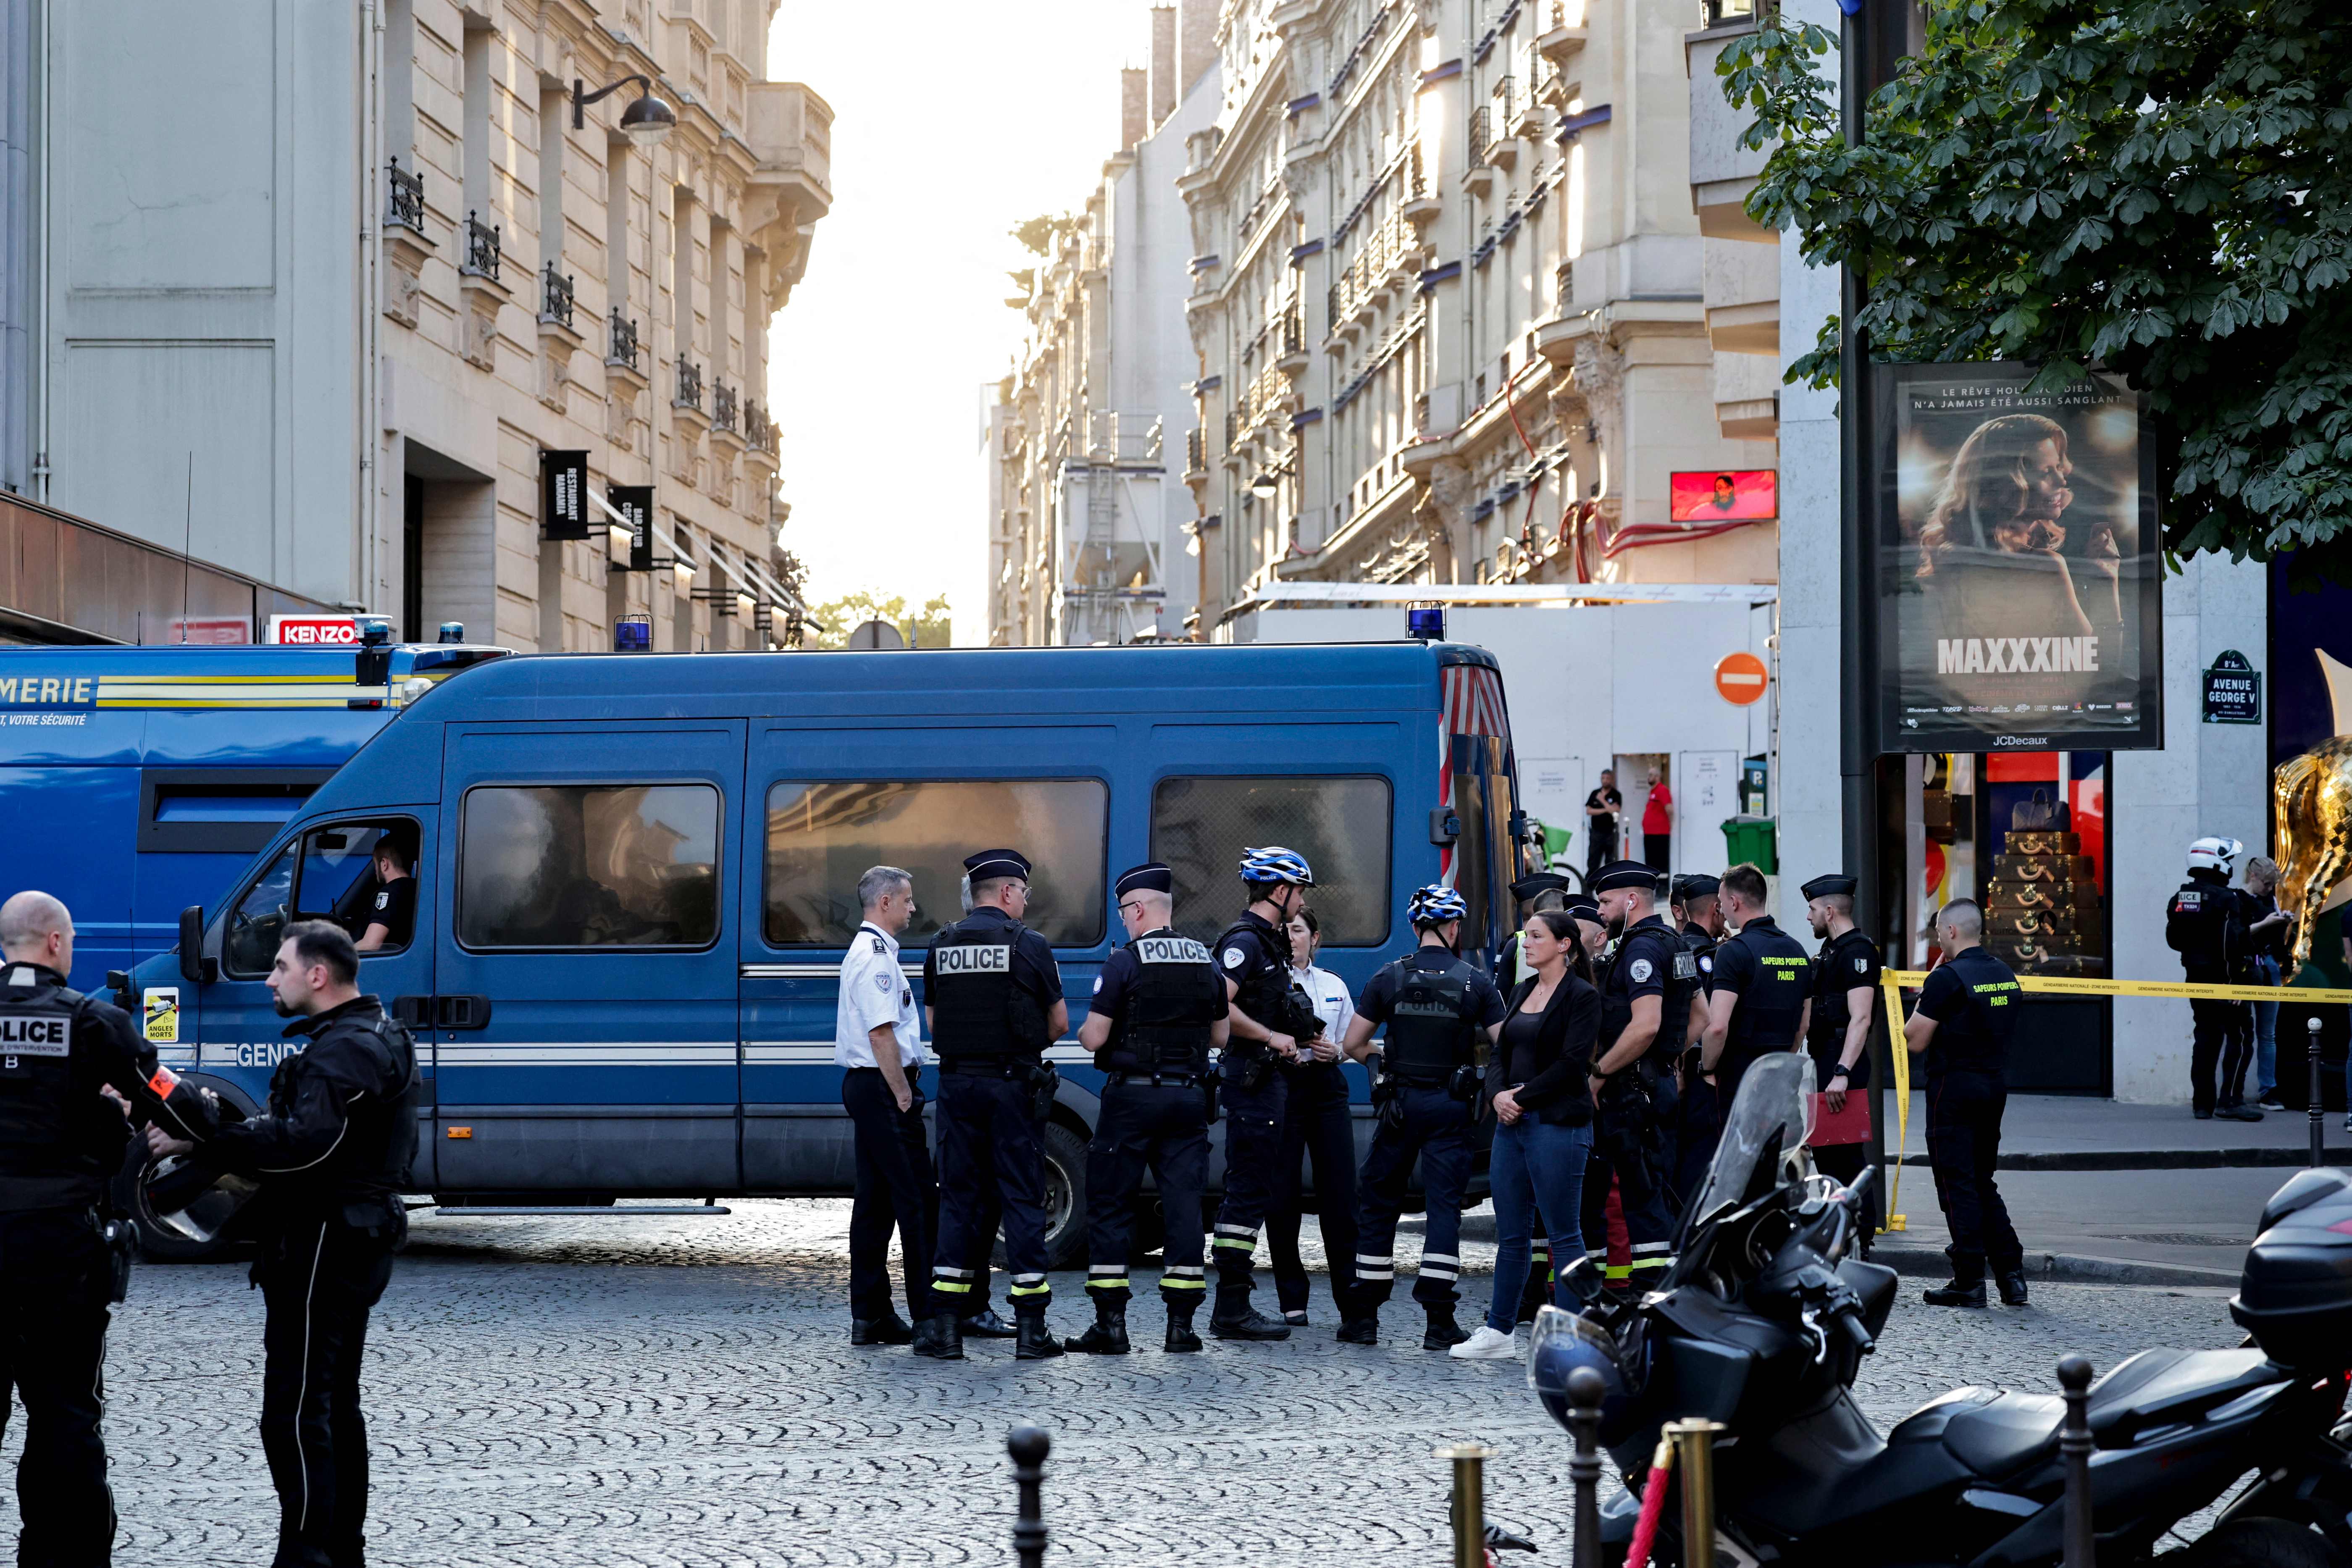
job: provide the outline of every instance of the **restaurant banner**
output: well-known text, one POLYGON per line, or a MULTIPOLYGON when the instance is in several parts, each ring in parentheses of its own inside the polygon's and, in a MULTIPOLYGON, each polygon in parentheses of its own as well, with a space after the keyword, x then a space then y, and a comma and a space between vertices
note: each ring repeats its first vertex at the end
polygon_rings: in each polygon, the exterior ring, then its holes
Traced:
POLYGON ((1871 366, 1877 403, 1874 465, 1882 749, 1890 752, 2152 749, 2162 745, 2159 545, 2154 461, 2136 394, 2118 378, 2096 374, 2064 389, 2027 393, 2035 366, 1999 363, 1871 366))

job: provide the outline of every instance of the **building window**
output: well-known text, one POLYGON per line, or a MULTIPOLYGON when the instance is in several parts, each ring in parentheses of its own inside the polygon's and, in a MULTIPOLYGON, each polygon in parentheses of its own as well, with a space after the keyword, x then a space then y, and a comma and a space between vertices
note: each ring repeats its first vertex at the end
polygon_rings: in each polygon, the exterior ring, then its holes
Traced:
POLYGON ((1164 778, 1154 790, 1150 855, 1173 870, 1179 931, 1213 941, 1231 919, 1238 862, 1246 847, 1282 844, 1304 856, 1316 871, 1318 885, 1309 894, 1326 946, 1375 946, 1388 937, 1392 805, 1390 783, 1381 776, 1202 776, 1164 778))
POLYGON ((1102 941, 1106 922, 1108 786, 1098 779, 778 782, 768 790, 763 929, 770 946, 845 946, 861 921, 856 885, 865 870, 880 863, 911 871, 919 910, 901 940, 916 946, 961 916, 961 861, 978 847, 1010 845, 1032 858, 1031 893, 1024 921, 1059 947, 1088 947, 1102 941))
POLYGON ((459 941, 469 949, 557 949, 607 946, 701 948, 716 941, 719 925, 719 792, 709 784, 592 784, 472 788, 464 798, 458 867, 457 923, 459 941))

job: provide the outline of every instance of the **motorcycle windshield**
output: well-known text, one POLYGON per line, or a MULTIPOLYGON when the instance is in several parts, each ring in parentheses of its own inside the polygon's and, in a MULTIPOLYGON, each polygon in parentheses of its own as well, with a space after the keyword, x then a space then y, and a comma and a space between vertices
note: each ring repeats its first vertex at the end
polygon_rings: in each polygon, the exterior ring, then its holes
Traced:
MULTIPOLYGON (((1809 1135, 1815 1092, 1815 1067, 1809 1054, 1801 1050, 1770 1053, 1751 1063, 1743 1076, 1706 1176, 1689 1212, 1696 1226, 1724 1209, 1749 1202, 1761 1167, 1768 1162, 1776 1164, 1809 1135)), ((1769 1180, 1778 1181, 1778 1170, 1764 1172, 1769 1180)))

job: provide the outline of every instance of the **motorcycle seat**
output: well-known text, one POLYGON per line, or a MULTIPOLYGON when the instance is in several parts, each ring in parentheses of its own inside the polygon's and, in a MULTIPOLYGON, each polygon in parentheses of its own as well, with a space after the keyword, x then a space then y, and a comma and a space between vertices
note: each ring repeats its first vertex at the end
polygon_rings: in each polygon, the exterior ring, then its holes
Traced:
MULTIPOLYGON (((2095 1443, 2105 1449, 2129 1446, 2144 1432, 2193 1418, 2242 1394, 2281 1380, 2285 1374, 2255 1350, 2197 1351, 2161 1349, 2140 1352, 2119 1363, 2090 1389, 2088 1417, 2095 1443)), ((2063 1396, 2002 1392, 1952 1411, 1943 1424, 1942 1441, 1952 1456, 1977 1476, 1996 1480, 2055 1457, 2063 1412, 2063 1396)))

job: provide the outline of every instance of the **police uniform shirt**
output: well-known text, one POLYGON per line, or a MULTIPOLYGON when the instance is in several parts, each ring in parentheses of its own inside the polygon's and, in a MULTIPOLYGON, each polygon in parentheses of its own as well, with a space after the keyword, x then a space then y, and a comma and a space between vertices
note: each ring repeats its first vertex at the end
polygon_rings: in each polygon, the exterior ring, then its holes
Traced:
POLYGON ((1927 1075, 1933 1079, 1957 1068, 2001 1074, 2021 988, 2013 971, 1979 944, 1956 954, 1932 971, 1923 984, 1917 1012, 1938 1024, 1927 1053, 1927 1075))
MULTIPOLYGON (((1034 930, 1024 926, 1011 955, 1011 973, 1014 984, 1033 996, 1042 1014, 1050 1014, 1053 1005, 1064 999, 1062 982, 1050 942, 1034 930)), ((971 910, 961 924, 991 921, 1012 924, 1012 917, 997 906, 984 905, 971 910)), ((937 947, 926 952, 923 972, 927 997, 937 980, 937 947)))
MULTIPOLYGON (((1815 1062, 1818 1084, 1825 1089, 1842 1055, 1848 1024, 1847 994, 1857 986, 1872 990, 1874 1016, 1882 972, 1882 959, 1874 943, 1857 928, 1844 933, 1826 940, 1813 963, 1813 1015, 1808 1047, 1815 1062)), ((1845 1087, 1861 1088, 1868 1082, 1870 1058, 1866 1050, 1851 1069, 1845 1087)))
MULTIPOLYGON (((1373 975, 1357 1006, 1360 1015, 1376 1026, 1390 1022, 1402 984, 1400 965, 1393 963, 1384 966, 1373 975)), ((1507 1016, 1507 1002, 1490 978, 1472 966, 1468 990, 1474 1011, 1474 1023, 1483 1030, 1502 1023, 1507 1016)), ((1442 946, 1423 946, 1401 962, 1403 966, 1431 973, 1442 973, 1457 962, 1454 954, 1442 946)))
POLYGON ((359 933, 363 937, 369 926, 383 925, 387 932, 383 946, 389 950, 406 946, 413 935, 417 883, 413 875, 380 886, 363 914, 359 933))
POLYGON ((1355 1005, 1345 983, 1332 972, 1311 965, 1302 968, 1293 967, 1291 979, 1304 991, 1324 1026, 1324 1038, 1335 1045, 1342 1041, 1356 1014, 1355 1005))
POLYGON ((1711 993, 1727 992, 1740 998, 1731 1022, 1725 1056, 1751 1060, 1758 1055, 1794 1044, 1803 1006, 1811 993, 1811 963, 1801 945, 1779 929, 1771 917, 1759 915, 1748 921, 1737 936, 1719 942, 1714 953, 1711 993))
POLYGON ((910 1072, 919 1071, 927 1058, 920 1038, 920 1013, 900 965, 898 942, 875 925, 862 923, 842 963, 836 1015, 835 1065, 845 1068, 869 1068, 878 1066, 873 1053, 870 1031, 887 1025, 894 1027, 901 1065, 910 1072))
POLYGON ((1703 927, 1694 922, 1685 924, 1680 935, 1685 947, 1694 954, 1696 965, 1699 994, 1703 996, 1712 992, 1716 952, 1718 945, 1717 939, 1703 927))
POLYGON ((1655 913, 1626 928, 1615 946, 1601 985, 1603 1010, 1599 1052, 1605 1055, 1629 1025, 1632 1003, 1643 996, 1661 997, 1659 1039, 1672 1039, 1685 1021, 1665 1017, 1664 999, 1673 980, 1675 963, 1682 952, 1680 941, 1655 913))

